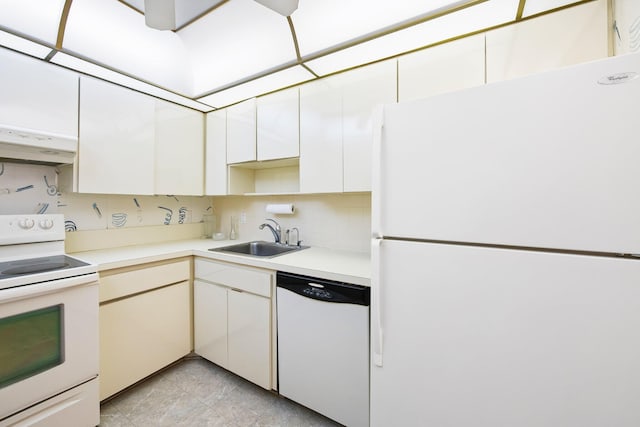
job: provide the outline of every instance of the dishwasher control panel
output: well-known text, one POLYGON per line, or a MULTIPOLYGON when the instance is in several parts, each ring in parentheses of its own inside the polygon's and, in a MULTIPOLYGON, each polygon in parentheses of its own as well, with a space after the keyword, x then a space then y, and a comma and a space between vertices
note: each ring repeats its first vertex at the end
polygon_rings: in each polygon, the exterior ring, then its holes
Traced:
POLYGON ((369 306, 370 302, 370 287, 333 281, 311 277, 279 272, 277 274, 277 287, 286 289, 292 292, 305 297, 317 300, 335 303, 342 303, 369 306))
POLYGON ((314 287, 310 283, 310 286, 302 290, 302 291, 305 295, 313 297, 318 299, 329 300, 333 298, 333 297, 332 293, 326 290, 320 288, 314 287))

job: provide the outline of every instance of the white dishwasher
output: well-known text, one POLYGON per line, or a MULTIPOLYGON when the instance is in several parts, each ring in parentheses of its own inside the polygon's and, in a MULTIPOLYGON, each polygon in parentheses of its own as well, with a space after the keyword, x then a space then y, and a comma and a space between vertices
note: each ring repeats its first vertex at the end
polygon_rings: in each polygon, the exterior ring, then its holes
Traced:
POLYGON ((280 394, 349 427, 369 426, 369 319, 370 291, 368 287, 278 272, 277 279, 278 390, 280 394))

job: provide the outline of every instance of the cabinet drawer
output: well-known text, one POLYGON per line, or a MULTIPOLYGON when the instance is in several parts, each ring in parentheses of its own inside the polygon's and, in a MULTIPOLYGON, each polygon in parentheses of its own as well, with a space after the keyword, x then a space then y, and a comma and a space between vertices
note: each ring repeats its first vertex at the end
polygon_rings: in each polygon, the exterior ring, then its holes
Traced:
POLYGON ((271 287, 273 272, 247 267, 239 267, 231 264, 201 259, 195 259, 195 278, 229 287, 267 297, 271 297, 271 287))
POLYGON ((100 302, 102 302, 146 291, 163 286, 184 281, 190 280, 190 266, 189 259, 183 259, 177 261, 165 263, 144 264, 131 269, 122 269, 100 273, 100 302))

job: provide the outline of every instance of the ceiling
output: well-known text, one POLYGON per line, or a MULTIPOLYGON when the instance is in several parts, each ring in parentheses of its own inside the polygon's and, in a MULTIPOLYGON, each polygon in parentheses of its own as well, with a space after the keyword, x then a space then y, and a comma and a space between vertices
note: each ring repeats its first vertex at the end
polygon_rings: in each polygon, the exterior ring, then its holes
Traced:
POLYGON ((287 18, 253 0, 176 0, 176 30, 162 31, 145 26, 144 0, 0 0, 0 46, 4 46, 56 64, 123 85, 203 111, 209 111, 255 96, 432 45, 468 34, 525 19, 589 0, 397 0, 393 2, 378 0, 299 0, 299 7, 287 18))

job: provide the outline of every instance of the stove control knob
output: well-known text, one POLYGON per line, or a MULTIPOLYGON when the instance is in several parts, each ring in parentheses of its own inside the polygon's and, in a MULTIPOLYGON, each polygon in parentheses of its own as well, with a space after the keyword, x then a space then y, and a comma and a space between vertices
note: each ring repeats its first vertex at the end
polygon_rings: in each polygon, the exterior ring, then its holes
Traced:
POLYGON ((39 227, 44 230, 48 230, 52 228, 54 224, 52 220, 50 219, 39 220, 39 227))
POLYGON ((36 222, 32 219, 28 218, 22 218, 18 223, 19 227, 25 230, 28 230, 34 227, 35 223, 36 222))

